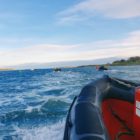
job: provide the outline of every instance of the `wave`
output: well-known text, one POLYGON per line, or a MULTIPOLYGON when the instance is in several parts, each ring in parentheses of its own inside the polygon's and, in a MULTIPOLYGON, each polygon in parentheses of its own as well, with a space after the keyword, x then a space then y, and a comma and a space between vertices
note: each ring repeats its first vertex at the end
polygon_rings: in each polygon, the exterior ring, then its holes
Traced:
POLYGON ((55 139, 60 140, 64 139, 63 138, 64 128, 65 124, 65 120, 64 119, 56 123, 44 126, 37 127, 31 128, 24 128, 24 127, 22 128, 17 126, 13 126, 14 132, 9 133, 9 135, 4 135, 6 136, 0 137, 4 140, 57 140, 55 139))
POLYGON ((0 122, 3 123, 11 123, 15 122, 20 123, 27 123, 31 122, 34 123, 39 123, 45 121, 43 122, 50 120, 54 120, 65 116, 69 107, 71 102, 69 103, 56 98, 56 100, 49 99, 48 101, 41 102, 41 104, 37 104, 36 106, 28 106, 23 110, 17 110, 10 112, 7 113, 0 116, 0 122))
POLYGON ((44 70, 40 70, 31 72, 23 71, 22 73, 16 72, 14 74, 10 73, 5 76, 1 79, 0 94, 1 101, 0 102, 0 139, 7 140, 62 140, 66 115, 70 105, 74 97, 79 94, 83 86, 98 78, 102 77, 105 74, 115 77, 125 79, 139 80, 138 78, 140 75, 140 67, 134 68, 136 67, 122 67, 120 68, 116 67, 112 67, 112 69, 105 72, 99 72, 92 68, 86 68, 72 69, 66 70, 59 72, 48 72, 44 70), (13 81, 12 77, 16 78, 13 81))

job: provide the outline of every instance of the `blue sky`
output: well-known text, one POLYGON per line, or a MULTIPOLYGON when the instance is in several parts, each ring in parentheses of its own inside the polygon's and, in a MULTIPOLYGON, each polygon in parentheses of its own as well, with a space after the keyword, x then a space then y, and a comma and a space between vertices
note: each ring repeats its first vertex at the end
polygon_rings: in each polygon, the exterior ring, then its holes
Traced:
POLYGON ((52 0, 0 0, 0 66, 23 64, 24 63, 40 63, 60 61, 83 60, 97 59, 111 57, 127 57, 136 55, 140 55, 140 0, 71 0, 58 0, 60 1, 52 0))

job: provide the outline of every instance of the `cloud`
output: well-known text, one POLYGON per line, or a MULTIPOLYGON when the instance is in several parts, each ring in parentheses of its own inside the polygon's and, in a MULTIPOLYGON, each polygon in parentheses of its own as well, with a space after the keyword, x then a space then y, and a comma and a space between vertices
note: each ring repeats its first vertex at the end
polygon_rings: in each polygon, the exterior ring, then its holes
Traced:
POLYGON ((3 66, 14 65, 28 63, 40 63, 51 62, 58 61, 67 60, 69 54, 69 50, 73 50, 72 49, 77 46, 75 45, 63 45, 45 44, 39 44, 41 45, 36 45, 28 47, 14 48, 0 48, 0 65, 3 66))
POLYGON ((59 20, 60 23, 63 23, 68 21, 71 22, 77 21, 83 19, 87 19, 93 17, 97 15, 99 15, 110 18, 118 19, 122 19, 138 17, 140 16, 140 1, 138 0, 85 0, 81 2, 63 11, 62 11, 58 14, 60 19, 59 20))
POLYGON ((94 59, 92 60, 98 59, 112 57, 125 57, 136 56, 140 56, 140 31, 133 31, 135 32, 130 32, 126 37, 118 40, 101 40, 89 43, 81 44, 67 45, 55 44, 45 44, 35 45, 31 46, 11 49, 9 48, 0 48, 0 65, 3 66, 14 65, 28 63, 38 63, 57 62, 62 61, 83 60, 87 60, 94 59))
POLYGON ((132 48, 136 47, 140 47, 140 30, 136 31, 135 31, 128 33, 126 37, 122 39, 118 40, 101 40, 90 43, 89 44, 88 46, 95 46, 99 49, 105 48, 108 49, 113 48, 111 49, 116 48, 120 48, 124 49, 128 47, 132 47, 132 48))

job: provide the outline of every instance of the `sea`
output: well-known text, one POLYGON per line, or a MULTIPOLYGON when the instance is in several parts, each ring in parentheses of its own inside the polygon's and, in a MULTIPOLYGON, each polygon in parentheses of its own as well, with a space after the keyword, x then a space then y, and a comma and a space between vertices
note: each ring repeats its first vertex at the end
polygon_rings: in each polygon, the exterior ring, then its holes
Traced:
POLYGON ((55 72, 51 69, 43 69, 27 70, 5 71, 0 71, 0 140, 62 140, 63 138, 66 117, 70 106, 75 96, 77 96, 85 85, 95 80, 100 78, 105 75, 109 75, 109 76, 133 81, 134 82, 140 83, 140 66, 115 66, 110 68, 110 70, 106 71, 98 71, 93 67, 66 68, 64 68, 59 72, 55 72))

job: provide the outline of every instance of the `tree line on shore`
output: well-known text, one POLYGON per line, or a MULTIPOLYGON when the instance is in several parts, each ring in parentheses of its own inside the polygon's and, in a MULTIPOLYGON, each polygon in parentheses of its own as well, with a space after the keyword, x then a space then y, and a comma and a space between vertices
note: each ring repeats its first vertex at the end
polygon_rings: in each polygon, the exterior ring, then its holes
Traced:
POLYGON ((125 59, 118 60, 113 62, 111 65, 115 66, 118 65, 140 65, 140 57, 138 56, 134 56, 136 57, 131 57, 125 60, 125 59))

